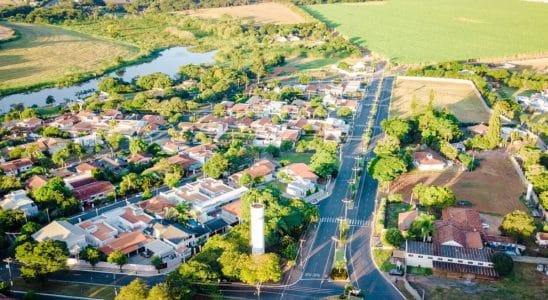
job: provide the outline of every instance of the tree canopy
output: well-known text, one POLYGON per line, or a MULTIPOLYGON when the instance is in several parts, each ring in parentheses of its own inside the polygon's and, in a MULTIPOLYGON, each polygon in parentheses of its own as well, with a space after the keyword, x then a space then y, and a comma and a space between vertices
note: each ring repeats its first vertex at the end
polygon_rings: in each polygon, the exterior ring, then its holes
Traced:
POLYGON ((456 197, 454 193, 449 188, 438 186, 426 186, 422 183, 418 183, 413 189, 413 195, 418 198, 421 205, 426 206, 432 208, 442 208, 454 205, 456 202, 456 197))
POLYGON ((44 279, 51 273, 62 270, 66 268, 66 262, 69 253, 65 243, 63 242, 53 240, 50 240, 38 243, 28 242, 18 246, 15 250, 16 259, 22 264, 21 272, 23 277, 29 279, 44 279))
POLYGON ((533 218, 525 212, 518 210, 512 212, 505 215, 501 224, 500 229, 504 234, 517 239, 522 240, 531 238, 536 229, 533 218))

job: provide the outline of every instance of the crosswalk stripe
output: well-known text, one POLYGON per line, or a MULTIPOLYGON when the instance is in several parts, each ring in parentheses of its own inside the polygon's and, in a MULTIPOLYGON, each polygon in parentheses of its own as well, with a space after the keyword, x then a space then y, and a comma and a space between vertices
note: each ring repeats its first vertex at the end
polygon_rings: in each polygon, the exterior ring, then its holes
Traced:
MULTIPOLYGON (((366 227, 370 225, 370 220, 358 219, 349 219, 348 222, 350 226, 366 227)), ((337 224, 341 221, 340 220, 339 218, 329 217, 324 217, 320 218, 320 220, 321 223, 332 223, 337 224)))

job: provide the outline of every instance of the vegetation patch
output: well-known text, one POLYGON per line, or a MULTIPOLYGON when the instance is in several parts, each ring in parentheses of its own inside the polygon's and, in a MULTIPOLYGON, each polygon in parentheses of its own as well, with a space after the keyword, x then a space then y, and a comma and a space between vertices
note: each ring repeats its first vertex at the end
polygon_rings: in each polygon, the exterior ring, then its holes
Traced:
POLYGON ((408 203, 404 203, 403 202, 399 203, 388 203, 386 207, 385 229, 386 228, 397 228, 398 226, 398 217, 399 213, 405 212, 409 210, 411 207, 408 203))
POLYGON ((433 274, 433 272, 431 268, 425 268, 409 266, 407 268, 407 273, 411 274, 424 276, 428 276, 433 274))
POLYGON ((392 61, 403 63, 418 63, 476 58, 511 57, 520 54, 539 54, 548 52, 548 40, 540 38, 548 27, 548 6, 544 3, 509 0, 489 0, 483 1, 465 0, 456 2, 451 0, 432 0, 420 1, 392 0, 380 5, 331 4, 307 6, 306 10, 314 16, 361 45, 373 51, 384 55, 392 61))
POLYGON ((390 260, 392 256, 392 250, 390 249, 381 249, 375 248, 377 249, 373 249, 373 258, 376 264, 381 270, 382 271, 387 272, 391 270, 392 269, 396 268, 396 265, 390 262, 390 260))
POLYGON ((0 54, 0 89, 15 89, 42 84, 46 81, 52 83, 62 82, 74 74, 90 73, 100 73, 109 68, 118 64, 117 59, 131 59, 137 57, 139 53, 138 48, 72 31, 53 26, 9 23, 10 27, 14 28, 20 35, 19 39, 2 44, 2 50, 0 54))
POLYGON ((431 94, 433 97, 433 104, 436 109, 440 110, 447 109, 457 117, 462 123, 487 123, 489 115, 481 100, 474 92, 472 87, 468 84, 464 84, 434 81, 430 81, 402 79, 398 79, 394 88, 390 111, 390 117, 409 117, 413 112, 413 107, 425 107, 431 94))

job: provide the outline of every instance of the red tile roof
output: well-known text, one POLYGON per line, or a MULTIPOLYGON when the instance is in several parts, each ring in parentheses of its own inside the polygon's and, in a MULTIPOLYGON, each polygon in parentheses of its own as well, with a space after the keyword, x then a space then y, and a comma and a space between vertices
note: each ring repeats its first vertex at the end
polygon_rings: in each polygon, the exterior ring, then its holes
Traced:
POLYGON ((105 197, 109 193, 114 191, 114 186, 110 182, 106 181, 96 181, 73 189, 72 192, 77 199, 81 201, 85 201, 89 199, 93 196, 95 196, 102 193, 105 197))
POLYGON ((137 250, 152 239, 145 236, 142 232, 137 230, 132 232, 124 233, 120 234, 118 238, 108 243, 103 247, 99 249, 108 256, 111 252, 120 251, 125 254, 127 254, 137 250))

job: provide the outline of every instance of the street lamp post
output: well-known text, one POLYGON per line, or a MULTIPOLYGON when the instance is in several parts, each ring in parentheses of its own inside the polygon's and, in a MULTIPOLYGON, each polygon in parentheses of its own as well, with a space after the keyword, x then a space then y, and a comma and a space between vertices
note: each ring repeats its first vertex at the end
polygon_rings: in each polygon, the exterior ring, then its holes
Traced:
POLYGON ((3 260, 3 261, 7 263, 7 267, 9 275, 10 285, 12 288, 13 286, 13 282, 11 268, 11 264, 13 261, 14 260, 10 257, 7 258, 3 260))

